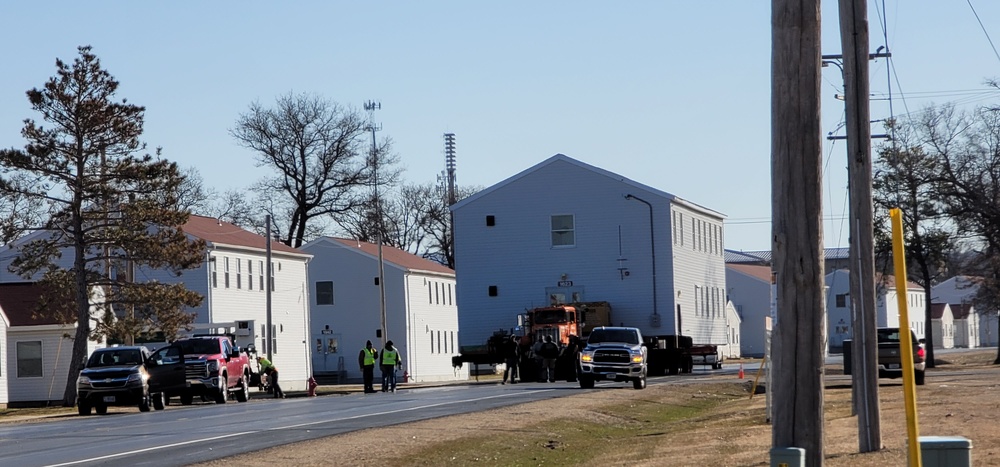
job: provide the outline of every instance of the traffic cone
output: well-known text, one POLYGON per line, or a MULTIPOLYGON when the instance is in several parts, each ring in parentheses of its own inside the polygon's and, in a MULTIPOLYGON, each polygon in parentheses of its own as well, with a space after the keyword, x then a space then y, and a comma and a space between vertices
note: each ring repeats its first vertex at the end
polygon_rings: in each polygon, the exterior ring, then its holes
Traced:
POLYGON ((740 379, 744 379, 744 370, 742 362, 741 361, 738 373, 738 378, 740 379))

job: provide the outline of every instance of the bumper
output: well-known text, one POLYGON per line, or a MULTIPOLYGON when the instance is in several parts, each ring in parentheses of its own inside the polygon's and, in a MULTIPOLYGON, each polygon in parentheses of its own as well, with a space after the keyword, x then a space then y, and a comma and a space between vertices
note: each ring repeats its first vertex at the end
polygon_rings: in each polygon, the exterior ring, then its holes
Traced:
POLYGON ((604 363, 580 363, 580 374, 584 376, 591 377, 597 380, 626 380, 643 376, 645 373, 645 365, 628 365, 604 363))
POLYGON ((141 386, 134 387, 110 389, 97 389, 89 387, 78 387, 78 399, 81 401, 87 401, 90 405, 125 406, 138 405, 143 399, 145 389, 141 386))

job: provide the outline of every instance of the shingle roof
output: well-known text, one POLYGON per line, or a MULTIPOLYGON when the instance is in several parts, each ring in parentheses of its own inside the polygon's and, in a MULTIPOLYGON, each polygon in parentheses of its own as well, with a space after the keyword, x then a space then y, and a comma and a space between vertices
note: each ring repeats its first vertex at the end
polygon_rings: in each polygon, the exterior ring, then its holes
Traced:
POLYGON ((958 304, 950 304, 954 319, 964 319, 968 318, 973 308, 973 305, 969 303, 962 303, 958 304))
POLYGON ((742 264, 726 264, 726 268, 730 269, 761 280, 770 284, 771 278, 771 270, 770 266, 742 264))
MULTIPOLYGON (((265 237, 246 230, 233 224, 210 217, 191 215, 188 221, 182 228, 184 232, 213 244, 256 248, 265 251, 267 241, 265 237)), ((305 255, 307 253, 272 240, 271 245, 272 251, 301 254, 305 255)))
MULTIPOLYGON (((940 319, 943 317, 944 311, 950 305, 941 303, 935 303, 931 305, 931 319, 940 319)), ((953 315, 954 318, 954 312, 953 315)))
POLYGON ((0 285, 0 308, 6 316, 11 326, 26 326, 60 324, 71 324, 63 323, 51 316, 41 316, 33 318, 39 298, 43 292, 43 288, 35 283, 5 283, 0 285))
MULTIPOLYGON (((726 249, 724 255, 724 261, 728 263, 770 263, 772 260, 772 250, 739 251, 726 249)), ((830 260, 835 259, 845 259, 849 258, 849 248, 845 247, 837 247, 823 249, 824 259, 830 260)))
MULTIPOLYGON (((383 260, 384 262, 393 264, 409 271, 426 271, 452 275, 456 274, 453 270, 436 262, 421 257, 397 248, 383 245, 383 260)), ((357 249, 370 256, 378 258, 378 245, 372 243, 349 239, 328 237, 329 240, 334 241, 352 249, 357 249)))

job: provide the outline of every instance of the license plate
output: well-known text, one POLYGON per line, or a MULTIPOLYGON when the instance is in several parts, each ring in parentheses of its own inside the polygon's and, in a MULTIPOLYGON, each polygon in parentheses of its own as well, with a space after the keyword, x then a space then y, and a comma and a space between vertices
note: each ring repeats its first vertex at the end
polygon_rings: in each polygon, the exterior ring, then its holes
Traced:
POLYGON ((899 369, 900 367, 900 365, 898 364, 890 364, 887 366, 891 369, 899 369))
POLYGON ((104 396, 103 399, 104 402, 115 402, 115 396, 104 396))

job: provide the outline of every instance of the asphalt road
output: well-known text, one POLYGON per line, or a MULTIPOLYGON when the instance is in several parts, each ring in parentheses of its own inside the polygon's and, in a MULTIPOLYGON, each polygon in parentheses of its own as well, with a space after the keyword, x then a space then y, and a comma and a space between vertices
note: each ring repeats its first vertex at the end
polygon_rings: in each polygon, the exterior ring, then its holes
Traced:
MULTIPOLYGON (((175 466, 208 461, 236 454, 369 428, 490 409, 575 394, 582 391, 575 382, 542 383, 457 385, 399 390, 395 393, 359 394, 276 400, 264 397, 245 403, 231 402, 225 405, 199 404, 192 406, 169 406, 164 411, 112 413, 104 416, 73 417, 39 422, 0 425, 0 465, 19 466, 67 466, 122 465, 175 466)), ((697 370, 691 375, 651 378, 648 384, 668 384, 695 381, 712 374, 737 372, 735 367, 715 371, 697 370)), ((607 382, 597 385, 631 388, 630 383, 607 382)))

